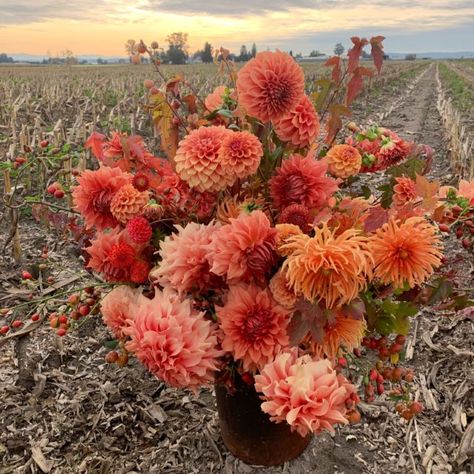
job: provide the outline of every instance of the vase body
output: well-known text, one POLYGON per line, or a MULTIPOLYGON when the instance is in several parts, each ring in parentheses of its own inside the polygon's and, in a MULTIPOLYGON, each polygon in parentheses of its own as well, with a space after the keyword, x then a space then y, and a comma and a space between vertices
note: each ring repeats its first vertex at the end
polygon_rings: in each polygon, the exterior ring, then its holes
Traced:
POLYGON ((224 385, 216 385, 216 397, 221 433, 224 443, 230 452, 236 457, 249 464, 267 466, 279 465, 300 455, 305 449, 311 440, 311 436, 302 437, 296 431, 292 432, 289 425, 285 422, 277 424, 271 421, 268 415, 261 411, 261 405, 262 401, 252 385, 239 384, 235 393, 229 393, 224 385))

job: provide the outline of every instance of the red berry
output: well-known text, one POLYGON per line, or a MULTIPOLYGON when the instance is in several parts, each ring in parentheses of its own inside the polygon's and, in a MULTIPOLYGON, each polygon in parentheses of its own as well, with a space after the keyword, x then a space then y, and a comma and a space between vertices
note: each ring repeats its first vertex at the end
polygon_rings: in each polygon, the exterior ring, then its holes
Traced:
POLYGON ((66 324, 68 323, 68 319, 66 315, 65 314, 61 314, 58 318, 59 323, 62 324, 66 324))
POLYGON ((456 230, 456 236, 459 240, 463 234, 463 230, 462 227, 458 227, 456 230))
POLYGON ((390 353, 393 354, 400 353, 400 352, 403 348, 401 344, 395 343, 390 346, 390 353))
POLYGON ((27 159, 24 157, 20 156, 15 159, 16 163, 19 163, 17 164, 21 165, 27 162, 27 159))
POLYGON ((383 375, 379 374, 377 377, 377 383, 381 384, 382 383, 384 382, 384 378, 383 375))
POLYGON ((67 330, 66 329, 61 327, 61 328, 58 329, 57 332, 56 332, 58 336, 62 337, 66 334, 67 330))
POLYGON ((63 198, 65 194, 63 190, 61 189, 57 189, 54 193, 54 197, 58 199, 62 199, 63 198))
POLYGON ((81 316, 79 312, 77 311, 71 311, 70 316, 71 319, 74 320, 78 320, 80 317, 81 316))
POLYGON ((78 310, 81 315, 83 316, 87 316, 90 312, 90 307, 87 305, 81 305, 78 310))
POLYGON ((114 363, 118 360, 119 356, 119 355, 117 351, 111 351, 106 354, 105 359, 107 363, 114 363))
POLYGON ((80 175, 80 171, 77 169, 72 169, 71 172, 72 175, 75 176, 75 177, 80 175))
POLYGON ((410 407, 411 412, 414 414, 418 414, 422 412, 423 410, 423 406, 421 403, 417 402, 413 402, 410 407))
POLYGON ((1 327, 0 328, 0 334, 6 334, 9 330, 10 329, 9 326, 5 325, 1 327))
POLYGON ((85 302, 86 304, 91 307, 95 305, 96 303, 96 299, 91 297, 90 297, 85 300, 85 302))
POLYGON ((47 140, 41 140, 39 144, 41 148, 45 148, 49 145, 49 141, 47 140))
POLYGON ((153 86, 150 90, 150 94, 155 95, 159 93, 159 89, 155 86, 153 86))
POLYGON ((384 392, 385 391, 384 386, 382 383, 379 383, 377 386, 377 391, 378 395, 382 395, 384 392))
POLYGON ((22 326, 23 324, 23 322, 19 320, 14 320, 11 325, 14 328, 18 328, 22 326))
POLYGON ((360 358, 362 354, 360 349, 358 348, 354 348, 353 351, 354 355, 359 358, 359 356, 360 358))
POLYGON ((79 295, 77 294, 73 294, 68 297, 68 301, 69 305, 73 306, 77 305, 80 299, 79 295))
POLYGON ((406 338, 404 335, 397 335, 395 339, 395 341, 396 343, 401 345, 405 344, 406 338))
POLYGON ((54 184, 49 185, 47 189, 47 192, 52 195, 54 195, 57 189, 56 183, 52 183, 54 184))
POLYGON ((339 357, 338 360, 338 364, 342 367, 347 367, 347 360, 343 357, 339 357))
POLYGON ((469 249, 471 245, 471 243, 469 239, 468 238, 464 238, 462 241, 462 245, 465 249, 469 249))
POLYGON ((40 315, 38 313, 34 313, 31 317, 31 320, 35 322, 39 320, 40 319, 40 315))
POLYGON ((372 381, 376 381, 378 376, 378 372, 374 369, 371 369, 370 373, 369 374, 369 379, 372 381))
POLYGON ((58 328, 59 326, 59 322, 57 317, 52 317, 54 318, 50 318, 50 327, 53 328, 58 328))
POLYGON ((54 277, 50 276, 47 279, 47 283, 51 285, 55 282, 55 281, 54 277))
POLYGON ((84 290, 86 294, 92 295, 94 292, 94 287, 88 287, 84 290))
POLYGON ((252 385, 254 384, 254 380, 253 375, 248 372, 246 372, 242 374, 242 381, 248 385, 252 385))
POLYGON ((386 347, 382 347, 379 351, 379 357, 382 359, 386 359, 390 354, 390 352, 388 348, 386 347))
POLYGON ((446 224, 439 224, 439 230, 442 232, 449 233, 450 231, 450 227, 446 224))
POLYGON ((22 277, 22 279, 28 280, 32 279, 32 276, 30 272, 26 271, 22 271, 21 275, 22 277))

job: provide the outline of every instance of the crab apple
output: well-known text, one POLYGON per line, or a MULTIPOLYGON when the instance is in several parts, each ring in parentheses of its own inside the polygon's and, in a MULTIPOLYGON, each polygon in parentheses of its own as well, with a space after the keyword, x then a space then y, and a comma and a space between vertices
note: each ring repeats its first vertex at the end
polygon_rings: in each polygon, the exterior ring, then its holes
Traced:
POLYGON ((90 295, 94 294, 94 287, 88 287, 84 289, 85 293, 90 295))
POLYGON ((151 89, 154 85, 154 81, 150 79, 145 79, 143 83, 144 87, 147 89, 151 89))
POLYGON ((50 327, 53 328, 58 328, 60 323, 59 322, 57 317, 52 317, 54 318, 50 318, 50 327))
POLYGON ((14 328, 18 328, 22 326, 23 324, 24 323, 20 320, 14 320, 11 325, 14 328))
POLYGON ((27 162, 27 158, 26 158, 22 156, 18 156, 20 157, 16 157, 15 162, 19 164, 20 165, 21 165, 27 162))
POLYGON ((395 405, 395 409, 398 413, 402 413, 405 408, 405 404, 401 402, 399 402, 395 405))
POLYGON ((137 51, 141 54, 144 54, 147 50, 145 45, 142 40, 138 45, 137 47, 137 51))
POLYGON ((390 352, 391 354, 395 354, 400 353, 400 352, 402 349, 403 348, 401 344, 395 343, 390 346, 390 352))
POLYGON ((48 284, 51 285, 55 282, 55 280, 53 276, 48 276, 47 281, 48 284))
POLYGON ((61 327, 56 331, 57 336, 64 337, 62 336, 66 335, 67 331, 65 328, 61 327))
POLYGON ((79 312, 74 310, 70 312, 70 318, 73 320, 78 320, 80 317, 81 316, 79 312))
POLYGON ((360 348, 355 348, 353 349, 353 353, 356 357, 360 358, 362 354, 360 348))
POLYGON ((65 314, 61 314, 58 318, 59 323, 62 324, 66 324, 68 323, 68 319, 66 315, 65 314))
POLYGON ((49 145, 49 141, 45 139, 43 140, 41 140, 39 144, 41 148, 45 148, 49 145))
POLYGON ((463 229, 462 227, 458 227, 455 234, 458 239, 462 237, 463 233, 463 229))
POLYGON ((397 367, 392 370, 392 371, 390 379, 393 381, 397 382, 400 381, 404 374, 404 369, 400 367, 397 367))
POLYGON ((57 189, 57 187, 55 183, 54 183, 50 185, 49 185, 47 189, 47 192, 52 195, 54 195, 57 189))
POLYGON ((32 274, 30 272, 26 271, 22 271, 21 275, 23 280, 28 280, 32 279, 32 274))
POLYGON ((105 361, 108 363, 114 363, 118 360, 119 356, 118 352, 116 351, 111 351, 107 353, 105 357, 105 361))
POLYGON ((79 313, 83 316, 87 316, 90 312, 90 307, 87 305, 81 305, 78 309, 79 313))
POLYGON ((40 319, 40 315, 38 313, 34 313, 31 317, 31 320, 35 322, 39 320, 40 319))
POLYGON ((377 383, 377 391, 378 395, 382 395, 384 393, 385 389, 383 383, 379 383, 378 385, 377 383))
POLYGON ((413 418, 413 414, 410 409, 405 409, 401 412, 401 416, 406 420, 409 421, 413 418))
POLYGON ((155 95, 159 93, 159 89, 155 86, 153 86, 150 90, 150 94, 153 95, 155 95))
POLYGON ((5 325, 1 327, 0 328, 0 334, 4 334, 8 333, 9 329, 10 329, 9 326, 5 325))
POLYGON ((378 376, 378 372, 374 369, 371 369, 370 373, 369 374, 369 379, 372 381, 376 381, 378 376))
POLYGON ((441 223, 443 224, 439 224, 439 227, 438 225, 440 231, 443 232, 448 233, 450 232, 450 228, 447 224, 441 223))
POLYGON ((462 245, 465 249, 469 249, 471 245, 471 243, 469 239, 468 238, 464 238, 462 241, 462 245))
POLYGON ((79 295, 77 294, 71 294, 70 296, 69 294, 68 301, 69 305, 74 306, 78 304, 80 299, 79 295))
POLYGON ((96 304, 96 299, 91 297, 90 297, 86 299, 85 302, 87 305, 92 307, 93 306, 96 304))
POLYGON ((422 412, 423 410, 423 406, 421 403, 414 401, 416 402, 412 402, 410 409, 413 414, 418 414, 422 412))
POLYGON ((408 383, 412 383, 414 379, 414 376, 413 371, 407 371, 407 372, 404 377, 404 380, 408 383))
POLYGON ((62 199, 65 195, 64 191, 61 189, 57 189, 54 193, 54 197, 58 199, 62 199))
POLYGON ((405 344, 406 340, 406 337, 404 335, 400 335, 400 334, 396 336, 395 341, 396 343, 401 345, 405 344))

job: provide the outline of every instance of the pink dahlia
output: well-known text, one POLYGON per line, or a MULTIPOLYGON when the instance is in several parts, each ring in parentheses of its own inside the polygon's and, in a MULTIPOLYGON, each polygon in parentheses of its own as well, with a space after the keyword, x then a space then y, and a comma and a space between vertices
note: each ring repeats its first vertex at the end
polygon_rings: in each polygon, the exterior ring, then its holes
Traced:
POLYGON ((334 192, 338 189, 337 181, 330 177, 326 176, 327 168, 327 163, 324 161, 318 161, 311 157, 304 157, 298 154, 294 154, 284 161, 281 167, 277 169, 275 176, 270 180, 271 196, 276 207, 281 209, 292 204, 302 204, 309 209, 323 206, 334 192))
POLYGON ((167 236, 161 244, 159 253, 162 259, 158 266, 151 272, 151 278, 158 281, 162 286, 170 286, 181 294, 195 290, 206 289, 209 285, 211 275, 209 263, 207 258, 209 245, 219 226, 213 223, 206 225, 192 222, 183 227, 176 225, 177 232, 167 236))
POLYGON ((295 108, 304 92, 304 74, 301 68, 290 55, 277 50, 276 52, 261 52, 238 72, 237 85, 239 104, 245 108, 248 114, 262 121, 278 120, 290 110, 295 108))
POLYGON ((102 299, 101 304, 101 311, 104 322, 113 333, 116 338, 121 339, 125 337, 124 329, 129 326, 129 321, 133 318, 135 313, 134 307, 142 302, 146 300, 139 289, 133 289, 128 286, 123 285, 115 288, 102 299))
POLYGON ((217 348, 218 340, 210 321, 204 319, 204 314, 194 311, 190 300, 181 301, 169 291, 161 292, 155 288, 155 297, 151 300, 143 301, 136 307, 129 327, 124 330, 131 337, 131 341, 126 344, 126 348, 135 354, 139 361, 145 365, 150 372, 170 385, 177 388, 189 388, 195 391, 202 385, 211 385, 214 380, 214 373, 218 367, 218 359, 223 353, 217 348))
POLYGON ((126 184, 121 187, 113 197, 110 204, 110 208, 113 216, 122 224, 126 224, 131 218, 141 215, 149 200, 149 195, 148 191, 140 192, 131 184, 126 184))
POLYGON ((241 360, 244 370, 250 370, 254 371, 261 368, 270 361, 284 348, 288 346, 289 342, 287 331, 287 327, 289 319, 289 311, 275 301, 268 289, 261 289, 254 285, 231 286, 223 307, 216 307, 216 312, 224 337, 221 348, 231 353, 236 360, 241 360))
POLYGON ((122 186, 130 183, 132 179, 132 175, 123 172, 118 168, 112 168, 104 166, 95 171, 89 170, 84 171, 77 179, 78 184, 73 190, 73 197, 75 209, 80 212, 84 219, 87 229, 95 226, 98 230, 102 230, 108 227, 116 227, 119 223, 113 215, 111 211, 111 202, 113 198, 122 186))
POLYGON ((227 281, 235 283, 241 280, 248 281, 253 278, 258 281, 264 279, 265 275, 271 270, 277 259, 276 249, 277 237, 277 231, 272 228, 267 216, 261 211, 257 210, 249 214, 242 214, 236 219, 230 217, 230 223, 221 227, 212 235, 212 242, 209 248, 208 257, 211 264, 211 271, 218 275, 227 277, 227 281))
POLYGON ((408 177, 403 176, 395 178, 397 184, 393 188, 394 193, 393 200, 395 208, 400 208, 409 202, 417 198, 418 194, 417 194, 414 181, 408 177))
POLYGON ((227 135, 222 144, 220 151, 220 161, 222 166, 226 169, 228 174, 237 178, 243 179, 253 174, 257 171, 263 152, 262 145, 256 136, 246 131, 234 132, 227 135))
POLYGON ((220 151, 222 143, 227 136, 233 132, 221 126, 211 126, 209 127, 201 127, 192 131, 184 138, 180 141, 178 149, 174 159, 176 166, 176 171, 181 178, 188 183, 190 187, 202 192, 207 191, 219 191, 224 189, 231 184, 235 178, 228 174, 228 169, 221 165, 220 151))
POLYGON ((272 361, 265 366, 259 375, 255 375, 255 387, 257 391, 263 393, 264 401, 261 406, 263 412, 269 414, 272 421, 279 422, 286 422, 303 437, 311 432, 319 433, 325 429, 333 433, 335 424, 347 424, 346 414, 348 410, 346 406, 358 400, 355 386, 348 381, 345 377, 336 373, 329 360, 314 360, 308 355, 298 357, 298 349, 294 348, 290 351, 281 353, 272 361))
POLYGON ((226 86, 218 86, 213 92, 206 97, 204 103, 207 109, 211 112, 221 108, 223 104, 223 97, 226 92, 226 86))
POLYGON ((298 104, 293 110, 278 120, 274 120, 274 125, 275 131, 281 140, 290 143, 294 146, 300 148, 306 147, 313 143, 318 137, 320 128, 319 117, 310 99, 306 95, 302 95, 298 104))

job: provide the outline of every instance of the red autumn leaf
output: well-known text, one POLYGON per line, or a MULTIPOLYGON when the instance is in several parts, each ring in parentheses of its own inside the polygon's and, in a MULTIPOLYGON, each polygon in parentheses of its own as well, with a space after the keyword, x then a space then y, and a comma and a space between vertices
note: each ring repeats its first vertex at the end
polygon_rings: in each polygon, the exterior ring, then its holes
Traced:
POLYGON ((332 80, 337 84, 340 82, 341 78, 341 58, 338 56, 331 56, 324 64, 324 66, 333 67, 332 72, 332 80))
POLYGON ((363 88, 363 76, 371 77, 373 75, 373 71, 371 69, 358 66, 353 72, 353 74, 347 85, 346 104, 348 107, 357 96, 363 88))
POLYGON ((184 96, 182 100, 188 107, 190 113, 196 113, 197 111, 197 100, 195 95, 190 94, 185 96, 184 96))
POLYGON ((354 45, 348 52, 348 59, 349 57, 348 66, 348 73, 353 73, 359 64, 359 59, 362 53, 363 47, 368 44, 368 40, 364 38, 360 39, 359 37, 355 36, 351 38, 351 42, 352 41, 354 45))
POLYGON ((345 116, 347 117, 351 115, 351 112, 349 108, 342 104, 332 104, 329 108, 329 118, 326 124, 326 130, 327 134, 325 139, 325 143, 330 144, 334 139, 337 134, 342 127, 342 121, 341 116, 345 116))
POLYGON ((373 232, 384 225, 389 219, 389 211, 381 206, 380 205, 373 207, 369 210, 368 216, 364 223, 364 231, 369 233, 373 232))
POLYGON ((380 75, 384 57, 383 47, 382 43, 385 38, 384 36, 375 36, 370 39, 371 49, 371 53, 375 67, 380 75))
POLYGON ((98 159, 103 159, 103 149, 102 147, 105 140, 105 136, 97 132, 93 132, 90 136, 85 143, 85 148, 90 148, 94 156, 98 159))
POLYGON ((422 207, 428 210, 435 209, 438 203, 438 199, 437 195, 440 185, 438 181, 431 182, 421 175, 417 174, 415 184, 415 189, 418 195, 423 198, 422 207))
POLYGON ((356 298, 348 304, 341 307, 339 314, 344 316, 350 318, 358 320, 362 320, 366 312, 365 304, 360 298, 356 298))

